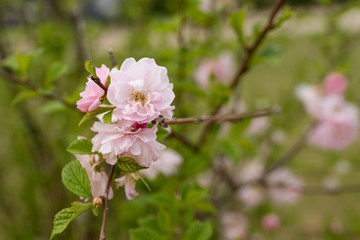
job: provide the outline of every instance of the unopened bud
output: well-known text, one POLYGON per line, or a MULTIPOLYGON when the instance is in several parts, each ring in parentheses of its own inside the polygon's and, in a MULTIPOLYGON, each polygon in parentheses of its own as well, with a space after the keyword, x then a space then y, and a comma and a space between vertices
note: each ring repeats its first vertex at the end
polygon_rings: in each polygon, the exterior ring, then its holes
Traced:
POLYGON ((93 199, 93 205, 96 206, 101 206, 103 203, 103 199, 101 197, 97 197, 93 199))

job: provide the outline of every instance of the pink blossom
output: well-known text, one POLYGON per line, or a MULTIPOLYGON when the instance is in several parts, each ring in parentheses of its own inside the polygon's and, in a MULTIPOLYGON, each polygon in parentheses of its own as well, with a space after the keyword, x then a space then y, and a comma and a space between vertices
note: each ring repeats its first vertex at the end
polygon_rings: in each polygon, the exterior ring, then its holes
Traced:
POLYGON ((95 122, 91 130, 98 133, 92 138, 93 148, 93 152, 97 151, 103 154, 108 164, 115 165, 118 157, 129 157, 134 159, 139 165, 148 167, 153 162, 159 159, 161 150, 165 149, 165 146, 157 142, 156 137, 157 127, 147 128, 140 128, 136 130, 131 127, 132 123, 128 121, 120 121, 115 124, 108 124, 100 122, 95 122))
POLYGON ((231 212, 229 211, 222 214, 221 219, 221 224, 222 228, 221 230, 223 237, 222 239, 230 240, 241 239, 246 239, 247 235, 248 221, 245 216, 241 213, 237 212, 231 212))
POLYGON ((145 175, 145 176, 150 179, 154 179, 158 176, 157 175, 161 173, 166 176, 170 176, 173 175, 179 166, 183 161, 183 160, 182 156, 178 153, 171 149, 167 149, 163 151, 162 150, 160 159, 153 163, 151 165, 148 169, 141 170, 141 174, 145 175))
POLYGON ((134 58, 128 58, 123 63, 119 71, 115 68, 110 71, 111 81, 108 91, 107 96, 110 103, 116 106, 113 114, 122 119, 139 122, 140 123, 147 123, 153 120, 160 115, 162 115, 166 118, 172 118, 174 107, 170 105, 172 102, 175 96, 172 90, 173 86, 169 81, 166 68, 157 65, 153 59, 143 58, 136 62, 134 58))
POLYGON ((230 78, 234 67, 232 55, 229 53, 225 53, 216 58, 212 58, 203 60, 200 64, 198 68, 195 73, 195 78, 196 82, 200 87, 204 89, 208 88, 211 76, 213 75, 214 76, 216 81, 219 82, 227 83, 229 79, 230 78))
POLYGON ((246 130, 246 135, 251 136, 253 136, 258 135, 262 133, 268 128, 269 124, 269 119, 266 117, 262 117, 260 118, 256 118, 252 120, 249 126, 246 130))
POLYGON ((120 178, 115 179, 116 187, 124 186, 125 184, 125 192, 127 199, 131 200, 132 199, 139 194, 136 192, 135 185, 136 185, 135 180, 139 180, 139 176, 138 172, 133 172, 135 173, 129 173, 124 176, 120 178))
MULTIPOLYGON (((100 166, 102 162, 99 156, 94 154, 95 155, 75 155, 75 156, 82 166, 86 171, 90 181, 91 189, 93 197, 96 198, 94 197, 104 196, 108 179, 108 177, 106 173, 102 170, 100 166)), ((113 191, 111 187, 110 189, 108 198, 111 199, 113 198, 113 191)))
POLYGON ((258 181, 262 176, 264 169, 264 165, 259 160, 255 159, 256 160, 249 161, 245 164, 237 175, 237 181, 239 181, 241 183, 249 183, 258 181))
POLYGON ((291 204, 296 202, 300 196, 303 184, 301 180, 297 177, 289 170, 284 168, 282 169, 278 169, 272 172, 268 175, 266 179, 266 183, 268 188, 270 199, 277 203, 282 204, 291 204))
MULTIPOLYGON (((103 89, 100 87, 93 81, 89 78, 88 79, 88 83, 87 81, 85 90, 79 95, 82 97, 78 102, 77 100, 77 108, 83 112, 92 111, 99 107, 101 103, 101 99, 105 93, 103 89)), ((110 70, 104 65, 102 65, 101 68, 96 68, 96 73, 101 82, 105 87, 106 85, 107 79, 109 75, 110 70)))
POLYGON ((276 230, 279 226, 280 222, 279 218, 276 214, 272 213, 269 213, 264 216, 261 221, 262 228, 268 231, 271 231, 276 230))
POLYGON ((249 186, 242 187, 237 191, 236 196, 239 200, 240 200, 247 206, 251 208, 258 206, 259 204, 263 202, 265 196, 264 195, 264 191, 261 187, 253 185, 249 185, 249 186))
POLYGON ((341 150, 349 145, 357 139, 359 126, 358 111, 354 105, 347 103, 334 110, 333 114, 316 125, 309 134, 309 142, 314 145, 322 148, 328 150, 341 150))
POLYGON ((345 76, 341 74, 335 72, 328 74, 325 78, 324 85, 325 91, 330 94, 343 94, 347 86, 348 82, 345 76))

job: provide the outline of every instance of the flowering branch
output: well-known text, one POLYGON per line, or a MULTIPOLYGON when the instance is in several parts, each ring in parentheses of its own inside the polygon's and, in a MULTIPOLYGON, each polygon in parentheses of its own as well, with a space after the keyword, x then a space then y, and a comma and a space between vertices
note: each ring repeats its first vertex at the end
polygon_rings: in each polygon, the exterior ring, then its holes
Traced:
POLYGON ((99 240, 105 240, 105 229, 107 213, 108 208, 107 207, 108 201, 108 197, 110 188, 113 175, 115 167, 115 165, 112 165, 111 167, 109 176, 106 187, 104 199, 104 207, 103 214, 102 225, 99 240))
MULTIPOLYGON (((251 59, 252 59, 255 53, 259 48, 262 42, 263 42, 270 30, 274 29, 274 20, 279 11, 284 4, 286 0, 278 0, 274 6, 269 17, 266 25, 263 29, 258 37, 255 41, 251 46, 247 47, 246 55, 239 67, 239 68, 230 85, 230 91, 234 91, 237 86, 240 82, 244 74, 248 71, 251 59)), ((205 141, 207 137, 210 130, 214 124, 213 122, 209 122, 204 128, 197 143, 197 148, 199 148, 205 141)), ((213 116, 218 113, 223 104, 218 104, 212 113, 213 116)))

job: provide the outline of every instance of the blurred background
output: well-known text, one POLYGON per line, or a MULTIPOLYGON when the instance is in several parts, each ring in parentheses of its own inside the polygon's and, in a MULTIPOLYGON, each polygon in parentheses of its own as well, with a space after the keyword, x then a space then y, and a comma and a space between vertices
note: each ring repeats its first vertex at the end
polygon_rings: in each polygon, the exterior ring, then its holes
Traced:
MULTIPOLYGON (((228 21, 229 13, 246 7, 247 13, 244 30, 250 43, 268 17, 273 1, 197 0, 162 1, 158 0, 101 0, 97 1, 57 0, 0 0, 0 68, 36 86, 35 91, 0 77, 0 144, 0 239, 48 239, 51 233, 53 217, 61 209, 69 206, 77 198, 64 187, 61 181, 61 168, 74 158, 65 148, 78 136, 92 137, 91 120, 81 127, 77 126, 83 114, 73 108, 85 86, 87 74, 84 68, 84 60, 90 60, 97 66, 104 64, 111 66, 107 51, 112 50, 119 66, 127 57, 152 57, 160 65, 166 67, 175 92, 175 117, 202 116, 210 113, 217 103, 228 103, 224 111, 253 110, 279 105, 284 110, 279 114, 269 117, 263 131, 252 134, 246 134, 250 121, 219 126, 212 129, 200 151, 194 152, 177 139, 169 137, 162 142, 181 154, 184 160, 175 175, 168 177, 160 175, 154 180, 149 180, 150 193, 141 182, 136 185, 140 195, 132 201, 125 200, 122 188, 110 203, 107 230, 108 239, 129 239, 129 230, 146 225, 146 220, 156 218, 169 229, 180 231, 179 222, 186 228, 194 219, 209 220, 212 225, 212 239, 224 239, 221 219, 222 211, 240 211, 244 219, 235 227, 245 229, 249 236, 235 239, 348 239, 360 239, 360 188, 345 194, 330 194, 318 192, 304 193, 295 205, 274 204, 268 201, 250 209, 235 200, 225 201, 219 195, 218 187, 227 191, 226 183, 204 184, 199 179, 211 169, 215 157, 221 155, 233 164, 240 164, 259 157, 260 146, 274 135, 279 141, 270 147, 265 160, 272 163, 279 158, 298 137, 305 126, 311 121, 294 95, 295 87, 300 83, 319 84, 330 71, 342 72, 348 79, 350 85, 345 94, 348 101, 359 104, 360 78, 359 58, 360 54, 360 5, 359 1, 293 0, 286 2, 296 14, 279 28, 271 33, 253 60, 251 69, 235 92, 236 98, 231 100, 225 82, 209 82, 205 84, 196 80, 196 72, 203 61, 224 56, 229 59, 227 74, 229 80, 234 75, 244 54, 228 21), (261 220, 267 213, 275 213, 281 221, 271 232, 262 226, 261 220), (67 103, 55 100, 50 96, 59 96, 67 103)), ((359 140, 342 151, 326 151, 307 145, 295 156, 288 167, 308 186, 332 187, 359 184, 360 162, 359 140)), ((58 239, 98 239, 101 219, 87 212, 76 219, 58 239)), ((172 126, 173 131, 182 133, 190 142, 196 142, 202 129, 200 124, 172 126)), ((164 239, 178 239, 174 236, 164 239)))

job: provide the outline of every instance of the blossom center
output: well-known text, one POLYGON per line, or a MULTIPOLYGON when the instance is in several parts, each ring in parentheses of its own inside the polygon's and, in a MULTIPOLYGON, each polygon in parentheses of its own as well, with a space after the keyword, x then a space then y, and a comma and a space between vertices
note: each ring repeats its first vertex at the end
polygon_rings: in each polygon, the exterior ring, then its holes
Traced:
POLYGON ((130 90, 130 100, 132 101, 139 102, 144 106, 148 99, 147 94, 150 91, 142 91, 130 90))

